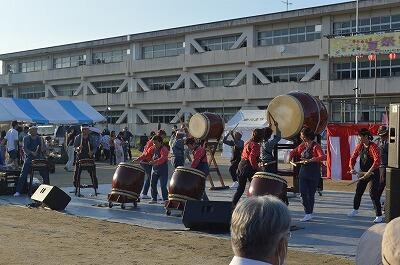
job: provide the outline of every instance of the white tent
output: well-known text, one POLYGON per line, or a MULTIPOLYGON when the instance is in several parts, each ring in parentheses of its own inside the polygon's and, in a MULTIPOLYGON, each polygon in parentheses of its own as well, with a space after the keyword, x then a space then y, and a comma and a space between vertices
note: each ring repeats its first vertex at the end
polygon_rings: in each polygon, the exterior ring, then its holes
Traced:
MULTIPOLYGON (((242 140, 246 141, 250 139, 254 128, 264 128, 268 126, 268 122, 266 118, 266 114, 265 110, 239 110, 227 123, 225 126, 225 130, 224 134, 225 136, 228 132, 236 127, 235 131, 242 133, 242 140)), ((230 158, 232 153, 231 152, 231 147, 223 144, 223 150, 221 156, 225 158, 230 158)), ((280 161, 287 161, 289 150, 278 150, 278 156, 280 161)), ((283 143, 287 144, 292 142, 281 138, 279 143, 283 143)), ((231 136, 227 139, 231 140, 231 136)))
MULTIPOLYGON (((242 136, 242 140, 246 141, 251 138, 253 128, 265 128, 268 124, 264 110, 240 110, 225 124, 225 130, 224 134, 225 136, 228 132, 236 127, 235 131, 241 132, 242 136)), ((229 158, 231 157, 231 147, 223 144, 223 148, 222 157, 229 158)))

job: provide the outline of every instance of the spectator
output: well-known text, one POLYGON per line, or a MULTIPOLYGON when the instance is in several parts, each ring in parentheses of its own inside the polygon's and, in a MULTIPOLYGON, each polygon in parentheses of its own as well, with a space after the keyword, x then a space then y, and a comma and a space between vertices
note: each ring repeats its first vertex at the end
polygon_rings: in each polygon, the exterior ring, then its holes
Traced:
POLYGON ((230 264, 231 265, 261 265, 284 264, 287 253, 288 241, 290 237, 290 227, 291 219, 289 211, 286 205, 280 200, 273 196, 264 196, 260 197, 252 197, 244 200, 238 204, 233 213, 231 223, 231 240, 233 251, 235 255, 230 264))
POLYGON ((399 248, 400 242, 400 217, 399 217, 392 220, 387 224, 383 235, 382 246, 382 263, 385 265, 389 265, 400 264, 400 246, 399 248))
POLYGON ((115 135, 115 131, 111 131, 110 140, 109 139, 110 151, 110 165, 116 165, 116 161, 115 146, 115 141, 114 141, 116 137, 115 135))
POLYGON ((151 148, 154 144, 152 139, 155 135, 154 131, 153 130, 150 134, 150 138, 145 145, 143 149, 142 155, 143 159, 142 158, 140 165, 144 168, 146 176, 146 179, 143 188, 141 196, 141 199, 150 199, 151 197, 147 195, 150 187, 150 183, 152 170, 152 165, 148 163, 150 161, 153 154, 149 153, 151 148), (146 158, 143 157, 144 153, 145 154, 147 154, 146 158))
POLYGON ((18 125, 17 121, 13 121, 11 125, 12 126, 8 131, 6 134, 5 138, 7 141, 6 148, 7 146, 7 151, 9 155, 9 163, 15 168, 19 167, 18 166, 18 133, 16 129, 17 129, 18 125))
POLYGON ((75 128, 71 127, 70 131, 67 136, 67 140, 66 145, 67 147, 68 161, 65 166, 64 169, 67 171, 72 171, 74 170, 73 166, 74 162, 74 140, 77 135, 75 128))
POLYGON ((6 141, 5 139, 6 133, 5 131, 1 131, 0 138, 0 154, 2 161, 2 165, 6 164, 5 163, 6 155, 6 141))
POLYGON ((124 143, 123 132, 119 132, 117 136, 114 141, 115 149, 116 164, 118 165, 119 163, 124 162, 124 151, 123 147, 124 143))
POLYGON ((184 148, 185 150, 183 137, 184 135, 179 131, 174 131, 174 132, 171 136, 171 138, 169 144, 171 148, 172 152, 171 162, 174 168, 176 168, 179 166, 184 166, 184 148))
POLYGON ((244 146, 244 141, 240 138, 242 138, 242 134, 240 132, 236 132, 234 133, 231 129, 228 134, 224 136, 223 141, 223 143, 231 147, 232 147, 232 154, 230 162, 231 162, 231 166, 229 167, 229 171, 232 178, 233 183, 230 188, 237 188, 239 185, 236 172, 239 164, 241 160, 241 157, 244 146), (232 136, 232 140, 228 140, 228 136, 232 136))
POLYGON ((102 135, 102 137, 100 142, 103 150, 103 155, 104 153, 105 160, 108 160, 110 155, 110 136, 108 131, 104 131, 102 135))
POLYGON ((124 153, 125 161, 127 161, 128 159, 128 154, 129 156, 129 160, 133 160, 132 159, 131 146, 131 140, 133 136, 133 135, 128 129, 128 127, 125 127, 123 131, 123 138, 126 142, 125 149, 124 148, 124 153))

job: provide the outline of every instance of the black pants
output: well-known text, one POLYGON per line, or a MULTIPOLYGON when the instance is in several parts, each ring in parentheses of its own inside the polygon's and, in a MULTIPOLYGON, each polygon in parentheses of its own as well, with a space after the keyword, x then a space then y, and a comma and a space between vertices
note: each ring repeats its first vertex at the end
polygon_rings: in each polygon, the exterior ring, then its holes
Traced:
POLYGON ((315 200, 315 193, 317 189, 319 181, 319 179, 315 179, 309 178, 311 179, 301 177, 299 180, 300 191, 302 199, 302 203, 304 208, 305 214, 312 214, 313 212, 315 200))
POLYGON ((248 160, 241 160, 238 166, 237 175, 239 185, 237 189, 235 195, 234 193, 232 204, 236 205, 239 200, 244 192, 246 186, 247 180, 251 181, 252 178, 255 173, 255 171, 248 160))
POLYGON ((380 199, 385 189, 386 183, 386 169, 385 169, 383 182, 381 184, 380 182, 379 193, 378 192, 379 199, 380 199))
POLYGON ((229 167, 229 171, 232 178, 232 182, 233 180, 234 182, 238 180, 237 177, 237 172, 238 166, 240 162, 241 161, 231 161, 231 166, 229 167))
POLYGON ((354 210, 358 210, 360 206, 362 196, 369 182, 371 182, 369 193, 372 201, 375 208, 376 214, 376 216, 381 216, 382 214, 379 192, 380 188, 380 183, 379 174, 376 170, 373 175, 369 178, 365 180, 361 180, 357 183, 356 192, 354 199, 354 210))
POLYGON ((115 147, 111 146, 113 147, 110 147, 110 165, 116 165, 116 160, 115 147))

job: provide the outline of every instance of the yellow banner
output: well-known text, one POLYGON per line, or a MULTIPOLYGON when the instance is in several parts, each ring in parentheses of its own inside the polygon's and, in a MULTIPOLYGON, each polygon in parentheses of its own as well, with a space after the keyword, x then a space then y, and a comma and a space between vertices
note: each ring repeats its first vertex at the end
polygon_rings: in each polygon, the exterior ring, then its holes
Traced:
POLYGON ((330 39, 330 49, 329 53, 330 57, 339 57, 360 55, 379 54, 387 54, 391 52, 395 52, 396 53, 400 52, 400 32, 390 32, 392 33, 375 34, 361 35, 345 37, 339 37, 330 39))

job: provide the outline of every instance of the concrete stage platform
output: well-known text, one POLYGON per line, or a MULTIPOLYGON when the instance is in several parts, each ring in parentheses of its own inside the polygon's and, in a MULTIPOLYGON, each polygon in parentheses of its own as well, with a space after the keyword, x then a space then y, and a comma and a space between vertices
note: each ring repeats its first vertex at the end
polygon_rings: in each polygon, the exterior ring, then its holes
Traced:
MULTIPOLYGON (((300 250, 354 257, 359 239, 364 231, 373 225, 372 221, 375 215, 368 193, 364 195, 360 209, 360 215, 353 218, 347 217, 347 213, 352 209, 353 193, 346 192, 324 191, 322 196, 316 196, 315 219, 306 223, 297 222, 304 215, 301 203, 301 199, 297 197, 291 198, 289 207, 292 214, 293 224, 301 229, 292 232, 289 247, 300 250)), ((99 188, 100 194, 96 197, 92 197, 93 189, 83 189, 81 193, 85 196, 79 198, 74 196, 72 187, 63 188, 72 198, 64 213, 81 216, 157 229, 180 231, 186 231, 180 216, 167 216, 162 204, 147 204, 148 200, 143 200, 139 203, 137 208, 133 208, 133 204, 127 204, 125 211, 116 204, 112 209, 108 208, 107 195, 111 189, 111 184, 102 184, 99 188)), ((235 190, 227 190, 211 191, 206 191, 211 200, 230 201, 235 190)), ((30 197, 22 196, 17 198, 10 196, 0 196, 0 205, 8 204, 25 205, 31 203, 30 197)), ((218 235, 212 234, 220 237, 229 238, 229 234, 218 235)))

